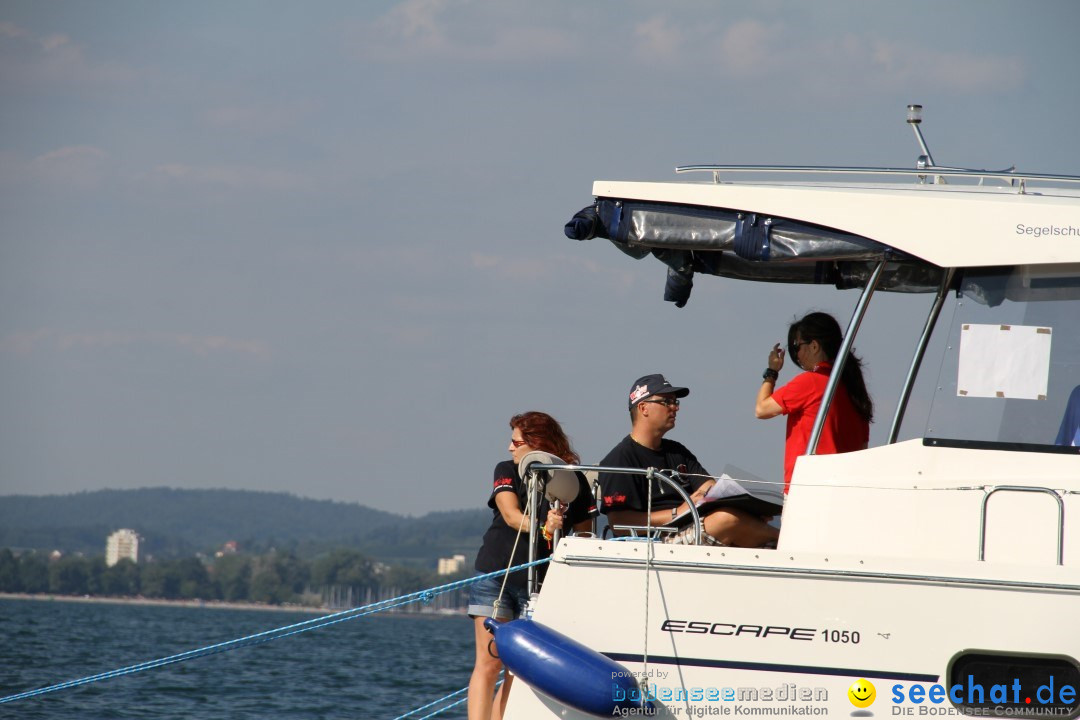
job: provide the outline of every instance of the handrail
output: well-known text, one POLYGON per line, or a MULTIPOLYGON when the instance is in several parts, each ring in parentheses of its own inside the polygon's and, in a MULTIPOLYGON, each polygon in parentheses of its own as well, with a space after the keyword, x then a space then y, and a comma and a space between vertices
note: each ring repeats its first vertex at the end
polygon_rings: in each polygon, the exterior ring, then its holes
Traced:
POLYGON ((544 470, 595 471, 616 474, 635 474, 647 476, 651 475, 672 486, 688 505, 692 518, 694 530, 694 545, 700 544, 702 527, 700 517, 695 504, 681 486, 665 473, 670 471, 665 471, 654 468, 640 469, 574 464, 554 465, 535 463, 529 468, 544 470))
POLYGON ((920 177, 930 175, 952 177, 966 177, 974 179, 994 178, 1009 181, 1010 185, 1015 181, 1021 181, 1021 190, 1025 181, 1040 181, 1070 183, 1080 183, 1080 176, 1039 173, 1020 173, 1010 170, 993 171, 931 166, 923 168, 906 168, 845 166, 796 166, 695 164, 675 167, 675 172, 679 174, 690 172, 735 173, 758 173, 762 172, 837 175, 894 175, 920 177))
POLYGON ((1057 501, 1058 509, 1057 566, 1063 565, 1063 558, 1064 504, 1060 495, 1052 489, 1044 487, 1001 485, 986 490, 980 509, 979 561, 985 561, 986 527, 986 511, 989 497, 998 491, 1015 492, 1034 492, 1051 495, 1057 501))

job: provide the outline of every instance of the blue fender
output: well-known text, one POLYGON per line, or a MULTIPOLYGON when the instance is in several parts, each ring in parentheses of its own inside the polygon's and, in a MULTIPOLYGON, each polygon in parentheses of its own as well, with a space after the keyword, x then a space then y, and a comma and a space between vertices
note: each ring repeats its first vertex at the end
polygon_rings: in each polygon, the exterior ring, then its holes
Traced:
POLYGON ((610 717, 618 710, 651 707, 651 703, 642 701, 642 694, 635 680, 625 666, 546 626, 528 619, 520 619, 505 623, 487 619, 484 626, 495 635, 495 644, 502 663, 513 675, 534 689, 571 708, 598 716, 610 717))

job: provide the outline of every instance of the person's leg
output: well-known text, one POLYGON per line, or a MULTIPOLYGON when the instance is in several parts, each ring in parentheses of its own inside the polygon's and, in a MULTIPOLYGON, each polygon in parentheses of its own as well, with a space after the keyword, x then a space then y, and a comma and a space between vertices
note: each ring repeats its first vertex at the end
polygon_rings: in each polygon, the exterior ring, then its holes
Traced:
POLYGON ((737 547, 761 547, 777 541, 779 536, 779 530, 771 526, 760 518, 740 510, 732 508, 720 508, 706 516, 702 521, 703 529, 722 544, 737 547))
MULTIPOLYGON (((512 614, 512 619, 517 619, 522 616, 528 603, 529 597, 527 592, 524 588, 508 585, 505 589, 500 607, 505 609, 512 614)), ((492 708, 491 720, 502 720, 514 677, 507 669, 503 677, 503 683, 495 697, 492 708)))
POLYGON ((504 673, 504 680, 499 690, 495 696, 492 707, 491 720, 502 720, 505 707, 514 677, 508 671, 504 673))
MULTIPOLYGON (((502 667, 501 661, 489 654, 489 646, 492 636, 484 626, 485 617, 474 617, 474 629, 476 657, 469 685, 467 706, 468 706, 468 720, 489 720, 489 718, 501 718, 501 704, 499 704, 499 716, 493 715, 493 697, 498 675, 502 667)), ((494 702, 498 702, 497 696, 494 702)))

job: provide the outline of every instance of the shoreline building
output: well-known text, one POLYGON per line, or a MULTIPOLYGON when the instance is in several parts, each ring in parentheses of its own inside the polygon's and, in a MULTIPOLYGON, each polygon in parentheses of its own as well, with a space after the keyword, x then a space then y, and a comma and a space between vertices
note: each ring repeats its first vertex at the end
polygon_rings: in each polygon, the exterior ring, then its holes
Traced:
POLYGON ((464 554, 457 554, 449 558, 438 558, 437 574, 440 576, 457 574, 462 571, 465 566, 466 558, 464 554))
POLYGON ((105 561, 108 568, 117 564, 120 560, 127 559, 138 564, 139 544, 139 537, 136 532, 130 529, 120 529, 107 536, 105 561))

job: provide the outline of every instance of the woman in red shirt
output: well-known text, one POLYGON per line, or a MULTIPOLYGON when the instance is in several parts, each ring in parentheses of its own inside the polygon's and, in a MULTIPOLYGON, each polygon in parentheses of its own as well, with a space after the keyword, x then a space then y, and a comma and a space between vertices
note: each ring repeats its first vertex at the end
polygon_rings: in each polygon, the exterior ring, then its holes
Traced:
MULTIPOLYGON (((787 414, 784 470, 785 494, 788 490, 796 458, 806 453, 809 440, 834 361, 843 340, 842 332, 836 320, 828 313, 814 312, 793 323, 788 331, 788 351, 803 372, 779 389, 774 388, 784 361, 785 352, 777 343, 769 353, 768 366, 756 402, 756 416, 762 420, 787 414)), ((873 403, 867 392, 862 373, 862 361, 850 352, 838 387, 829 409, 816 450, 817 454, 843 453, 867 448, 869 436, 869 423, 873 421, 873 403)))

